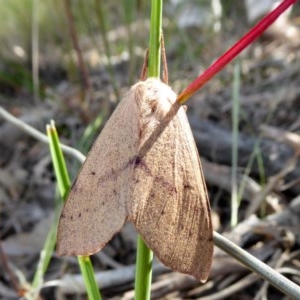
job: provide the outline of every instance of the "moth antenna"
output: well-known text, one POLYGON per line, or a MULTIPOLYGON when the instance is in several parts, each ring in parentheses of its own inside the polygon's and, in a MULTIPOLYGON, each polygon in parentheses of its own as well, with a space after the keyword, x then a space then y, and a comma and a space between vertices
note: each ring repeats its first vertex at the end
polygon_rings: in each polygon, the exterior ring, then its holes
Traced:
POLYGON ((140 78, 141 81, 145 81, 147 78, 148 65, 149 49, 147 48, 145 55, 144 61, 143 64, 141 73, 140 78))
POLYGON ((162 32, 161 37, 161 48, 162 62, 163 66, 162 81, 166 84, 168 84, 168 71, 166 55, 165 47, 164 42, 164 37, 162 32))

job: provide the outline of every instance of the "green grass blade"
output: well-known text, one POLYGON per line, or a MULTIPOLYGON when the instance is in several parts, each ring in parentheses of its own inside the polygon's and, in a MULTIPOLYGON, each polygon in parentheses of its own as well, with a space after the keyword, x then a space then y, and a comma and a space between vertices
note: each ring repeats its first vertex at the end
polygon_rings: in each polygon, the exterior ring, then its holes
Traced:
POLYGON ((160 46, 162 29, 162 10, 163 0, 152 0, 151 11, 150 33, 149 44, 149 50, 148 73, 148 77, 160 77, 160 62, 161 50, 160 46))
POLYGON ((90 149, 95 138, 96 134, 98 134, 100 128, 106 117, 106 115, 101 109, 101 111, 95 119, 95 120, 88 125, 84 131, 82 137, 79 142, 77 147, 82 153, 87 154, 90 149))
POLYGON ((65 200, 70 188, 70 180, 67 169, 63 154, 61 149, 58 135, 53 121, 52 120, 50 127, 48 124, 47 129, 47 134, 50 142, 49 144, 52 161, 56 177, 59 190, 60 193, 63 200, 65 200))
MULTIPOLYGON (((137 300, 141 299, 146 300, 150 299, 150 295, 152 276, 152 265, 153 255, 152 251, 148 248, 140 236, 138 236, 137 251, 136 271, 135 284, 135 299, 137 300)), ((160 46, 162 27, 162 8, 163 0, 152 0, 151 11, 150 35, 149 46, 148 77, 159 77, 160 73, 160 59, 161 51, 160 46)))
POLYGON ((59 202, 60 201, 56 201, 55 210, 55 217, 54 222, 53 222, 49 232, 48 232, 44 246, 40 253, 39 261, 33 279, 32 284, 32 288, 37 298, 38 294, 43 282, 43 278, 45 273, 46 272, 50 262, 55 246, 56 242, 56 238, 58 219, 59 212, 61 207, 62 206, 58 204, 59 202))
POLYGON ((88 296, 90 300, 101 300, 101 296, 99 290, 99 288, 96 281, 94 272, 92 264, 89 256, 77 256, 81 272, 85 281, 86 286, 87 288, 88 296))
MULTIPOLYGON (((53 122, 51 122, 51 126, 47 126, 47 134, 49 138, 50 142, 50 150, 55 173, 57 179, 59 190, 63 200, 65 200, 70 188, 70 179, 68 174, 66 165, 63 154, 61 149, 58 135, 53 122)), ((84 279, 85 285, 87 290, 88 298, 92 300, 101 300, 101 296, 94 274, 93 268, 89 256, 78 256, 78 260, 82 275, 84 279)))
POLYGON ((135 276, 135 300, 142 299, 149 300, 151 291, 152 272, 152 268, 153 252, 149 249, 140 236, 138 236, 137 245, 136 271, 135 276))
MULTIPOLYGON (((57 133, 54 126, 47 126, 47 132, 50 143, 49 144, 50 150, 55 171, 57 179, 59 191, 64 200, 66 196, 70 187, 70 180, 69 178, 61 149, 59 145, 59 141, 57 133), (53 127, 54 130, 50 129, 53 127)), ((47 269, 51 259, 55 246, 56 240, 56 236, 58 220, 58 216, 60 209, 61 205, 56 205, 55 220, 48 234, 43 248, 40 254, 40 257, 36 271, 33 278, 32 285, 33 289, 38 291, 43 283, 43 277, 47 269)))

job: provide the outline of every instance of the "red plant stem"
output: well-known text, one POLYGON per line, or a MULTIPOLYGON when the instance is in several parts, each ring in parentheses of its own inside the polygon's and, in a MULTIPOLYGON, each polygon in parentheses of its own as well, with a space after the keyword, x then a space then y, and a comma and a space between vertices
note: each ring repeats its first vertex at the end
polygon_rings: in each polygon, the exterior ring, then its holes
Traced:
POLYGON ((296 0, 284 0, 280 5, 266 16, 235 44, 220 57, 182 92, 177 98, 177 101, 181 104, 187 101, 187 99, 199 89, 206 83, 223 68, 232 60, 242 51, 265 31, 286 9, 296 2, 296 0))

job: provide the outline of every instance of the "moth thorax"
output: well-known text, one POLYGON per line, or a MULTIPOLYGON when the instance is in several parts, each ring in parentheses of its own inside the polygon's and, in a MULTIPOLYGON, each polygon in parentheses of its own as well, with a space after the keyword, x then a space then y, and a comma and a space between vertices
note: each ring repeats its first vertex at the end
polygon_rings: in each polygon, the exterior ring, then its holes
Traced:
POLYGON ((137 97, 137 104, 139 112, 140 118, 144 123, 142 127, 151 125, 152 122, 154 126, 161 121, 171 109, 171 105, 176 101, 176 94, 172 91, 170 87, 163 83, 158 79, 150 78, 145 81, 139 82, 136 87, 137 87, 137 93, 139 97, 137 97))

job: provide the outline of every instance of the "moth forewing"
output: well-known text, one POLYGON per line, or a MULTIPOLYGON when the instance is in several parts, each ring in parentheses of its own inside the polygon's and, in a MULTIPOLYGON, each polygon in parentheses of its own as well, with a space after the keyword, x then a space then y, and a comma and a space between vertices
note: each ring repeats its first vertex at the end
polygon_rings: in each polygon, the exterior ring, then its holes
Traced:
POLYGON ((132 89, 128 94, 120 103, 110 118, 93 145, 80 171, 78 176, 71 189, 61 215, 58 228, 58 234, 57 251, 59 255, 88 255, 98 251, 122 228, 127 216, 127 209, 126 204, 128 200, 128 179, 131 175, 132 162, 138 151, 139 137, 138 121, 134 113, 134 108, 135 104, 132 89))
POLYGON ((140 82, 133 86, 127 96, 120 103, 94 144, 71 190, 61 216, 58 231, 58 255, 86 255, 94 253, 102 248, 123 225, 127 218, 133 222, 145 241, 161 261, 174 270, 192 275, 202 281, 206 281, 211 264, 213 247, 210 209, 198 153, 184 109, 176 103, 176 94, 166 85, 159 80, 151 78, 140 82))
POLYGON ((159 128, 176 100, 176 94, 167 86, 158 80, 150 79, 139 83, 139 89, 143 91, 141 98, 141 104, 137 103, 139 113, 143 120, 152 126, 144 126, 144 131, 141 132, 142 139, 140 144, 139 153, 143 152, 135 166, 131 183, 132 191, 131 198, 133 211, 130 215, 137 229, 145 241, 161 261, 174 270, 192 275, 202 281, 207 279, 211 264, 213 248, 212 229, 209 204, 206 189, 199 157, 189 124, 184 109, 180 108, 174 116, 164 124, 164 129, 161 133, 159 128), (151 114, 144 115, 144 111, 150 111, 149 107, 154 107, 151 114), (145 147, 150 137, 155 141, 145 147))

